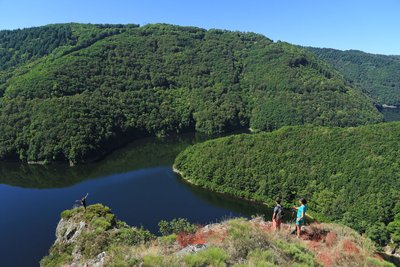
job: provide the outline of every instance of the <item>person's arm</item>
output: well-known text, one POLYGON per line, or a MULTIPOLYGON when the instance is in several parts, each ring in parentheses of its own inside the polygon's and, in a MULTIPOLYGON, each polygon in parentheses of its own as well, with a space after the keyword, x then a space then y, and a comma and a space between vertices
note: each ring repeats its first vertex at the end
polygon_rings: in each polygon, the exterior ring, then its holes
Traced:
POLYGON ((86 199, 88 197, 89 193, 88 192, 84 198, 86 199))
POLYGON ((272 220, 274 220, 276 216, 276 208, 275 206, 272 218, 272 220))

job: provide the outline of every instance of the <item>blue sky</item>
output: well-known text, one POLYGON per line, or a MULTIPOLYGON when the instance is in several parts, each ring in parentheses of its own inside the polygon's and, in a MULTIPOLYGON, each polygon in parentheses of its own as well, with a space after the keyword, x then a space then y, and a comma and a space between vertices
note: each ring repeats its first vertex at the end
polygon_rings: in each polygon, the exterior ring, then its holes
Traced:
POLYGON ((53 23, 71 22, 94 23, 134 23, 143 24, 160 22, 209 28, 218 28, 261 33, 274 40, 281 40, 296 44, 343 49, 357 49, 372 53, 389 54, 400 54, 400 0, 263 0, 203 0, 199 1, 167 0, 130 0, 115 0, 109 1, 95 0, 0 0, 0 29, 12 29, 43 25, 53 23))

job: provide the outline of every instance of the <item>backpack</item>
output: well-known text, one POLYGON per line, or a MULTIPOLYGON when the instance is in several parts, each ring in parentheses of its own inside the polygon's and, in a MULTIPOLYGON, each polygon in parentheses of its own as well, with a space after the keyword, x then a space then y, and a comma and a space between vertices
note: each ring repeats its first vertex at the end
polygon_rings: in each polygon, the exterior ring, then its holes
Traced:
POLYGON ((282 206, 278 205, 280 206, 276 206, 276 208, 278 208, 276 212, 275 218, 278 220, 281 220, 284 214, 282 206))

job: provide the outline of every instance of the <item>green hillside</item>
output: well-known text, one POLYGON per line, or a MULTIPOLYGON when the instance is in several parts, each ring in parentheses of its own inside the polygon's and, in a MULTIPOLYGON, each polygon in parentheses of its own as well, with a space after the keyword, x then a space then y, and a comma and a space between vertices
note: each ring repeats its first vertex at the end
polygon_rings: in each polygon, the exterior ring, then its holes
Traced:
POLYGON ((380 122, 382 118, 368 97, 347 83, 338 72, 308 51, 286 43, 279 42, 275 43, 262 35, 159 24, 142 26, 134 25, 107 25, 59 24, 35 28, 0 32, 0 99, 0 160, 13 159, 27 161, 67 161, 77 163, 97 159, 112 149, 140 136, 160 136, 192 130, 209 134, 221 133, 245 127, 262 130, 272 130, 285 125, 311 124, 337 126, 352 126, 380 122))
POLYGON ((361 232, 365 232, 378 243, 385 244, 391 240, 400 245, 400 149, 398 140, 400 140, 400 123, 385 123, 352 128, 303 127, 287 127, 268 133, 236 135, 212 140, 189 147, 178 155, 174 166, 186 180, 211 190, 240 197, 273 203, 274 198, 281 196, 286 205, 297 204, 297 199, 304 197, 308 199, 310 210, 320 220, 341 222, 361 232))
POLYGON ((336 68, 348 79, 361 87, 374 99, 381 104, 393 105, 400 106, 400 56, 391 56, 372 54, 354 50, 343 51, 339 50, 322 48, 313 48, 309 47, 308 49, 312 52, 318 55, 321 59, 325 60, 336 68))

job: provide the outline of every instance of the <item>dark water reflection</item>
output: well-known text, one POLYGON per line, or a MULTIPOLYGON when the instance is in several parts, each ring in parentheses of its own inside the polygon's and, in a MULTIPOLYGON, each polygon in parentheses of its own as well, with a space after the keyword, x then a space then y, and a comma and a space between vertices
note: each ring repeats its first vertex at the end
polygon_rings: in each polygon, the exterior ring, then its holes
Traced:
POLYGON ((383 108, 381 111, 382 115, 383 114, 385 121, 389 122, 392 121, 400 121, 400 108, 383 108))

